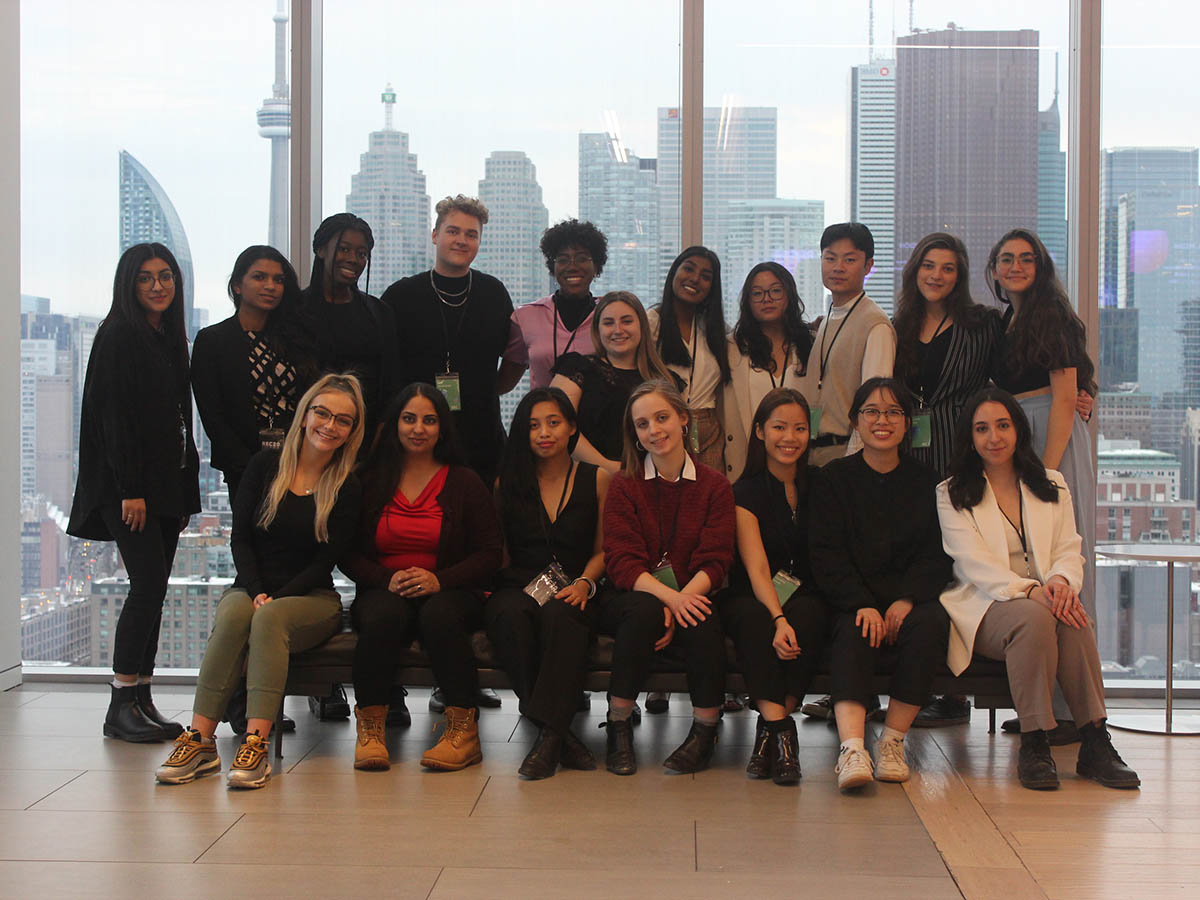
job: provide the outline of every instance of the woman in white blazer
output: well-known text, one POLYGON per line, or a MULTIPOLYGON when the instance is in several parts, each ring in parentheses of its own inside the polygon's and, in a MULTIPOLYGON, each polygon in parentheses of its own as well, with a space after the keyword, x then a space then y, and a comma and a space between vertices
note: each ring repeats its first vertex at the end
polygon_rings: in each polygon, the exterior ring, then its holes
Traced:
POLYGON ((1093 626, 1078 596, 1083 577, 1083 559, 1069 492, 1059 471, 1046 470, 1033 448, 1028 420, 1012 395, 998 388, 984 388, 968 401, 955 430, 949 478, 938 486, 938 509, 945 551, 954 559, 955 582, 940 598, 952 622, 947 663, 956 676, 968 667, 973 653, 1006 662, 1009 681, 1022 731, 1017 774, 1023 786, 1034 789, 1055 789, 1059 782, 1046 733, 1057 725, 1051 704, 1056 679, 1080 728, 1082 743, 1075 771, 1108 787, 1135 788, 1141 781, 1114 750, 1107 730, 1102 677, 1093 626))

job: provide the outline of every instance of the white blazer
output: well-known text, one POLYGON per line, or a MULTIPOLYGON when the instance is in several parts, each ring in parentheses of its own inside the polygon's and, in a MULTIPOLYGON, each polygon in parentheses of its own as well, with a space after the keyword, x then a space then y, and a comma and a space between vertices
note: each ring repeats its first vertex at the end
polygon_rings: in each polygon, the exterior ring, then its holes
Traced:
POLYGON ((1011 571, 1003 515, 990 485, 986 481, 982 501, 972 509, 955 510, 949 498, 947 479, 937 486, 937 504, 944 548, 953 561, 954 583, 939 597, 952 622, 946 663, 954 675, 962 674, 971 661, 976 632, 990 605, 1023 596, 1034 586, 1060 574, 1078 592, 1083 582, 1082 542, 1076 528, 1070 494, 1059 471, 1047 470, 1048 477, 1060 488, 1058 503, 1042 501, 1021 483, 1025 535, 1035 575, 1039 575, 1040 581, 1016 575, 1011 571))
MULTIPOLYGON (((740 477, 745 465, 753 417, 759 404, 772 387, 772 376, 768 371, 752 368, 749 357, 742 355, 733 336, 728 337, 728 357, 731 369, 731 381, 723 387, 721 398, 722 422, 726 437, 725 452, 726 476, 732 483, 740 477)), ((803 376, 796 374, 797 360, 793 357, 786 368, 780 385, 799 390, 803 376)))

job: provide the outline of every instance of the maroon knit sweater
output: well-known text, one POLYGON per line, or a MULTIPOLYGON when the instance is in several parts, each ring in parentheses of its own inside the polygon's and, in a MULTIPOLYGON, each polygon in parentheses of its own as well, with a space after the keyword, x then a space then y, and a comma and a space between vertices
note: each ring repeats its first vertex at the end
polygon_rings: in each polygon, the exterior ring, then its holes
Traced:
POLYGON ((668 555, 681 588, 701 569, 708 574, 714 592, 724 584, 734 553, 735 527, 734 497, 728 481, 714 469, 696 463, 697 479, 667 482, 660 478, 649 480, 618 475, 611 481, 604 509, 604 547, 606 567, 611 581, 619 590, 631 590, 638 576, 656 568, 664 550, 660 543, 660 521, 662 542, 669 544, 668 555))

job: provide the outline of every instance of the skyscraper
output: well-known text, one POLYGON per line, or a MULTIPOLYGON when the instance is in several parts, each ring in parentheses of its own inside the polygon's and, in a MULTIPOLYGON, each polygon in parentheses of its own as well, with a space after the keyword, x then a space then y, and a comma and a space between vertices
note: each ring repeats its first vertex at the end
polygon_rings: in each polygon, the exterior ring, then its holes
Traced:
POLYGON ((1058 105, 1057 74, 1057 61, 1056 57, 1056 89, 1051 105, 1038 113, 1038 211, 1037 232, 1053 258, 1059 278, 1065 283, 1067 268, 1067 225, 1065 216, 1066 200, 1066 152, 1061 150, 1061 122, 1058 105))
POLYGON ((475 267, 503 281, 516 306, 547 295, 550 279, 538 244, 548 224, 548 213, 532 161, 522 151, 493 151, 485 162, 485 174, 478 184, 479 199, 488 207, 489 220, 484 229, 475 267))
POLYGON ((369 134, 369 150, 360 155, 360 171, 351 177, 351 189, 346 198, 346 210, 365 219, 372 228, 375 244, 369 269, 370 282, 366 289, 377 295, 395 281, 429 268, 432 257, 430 203, 425 176, 418 166, 416 154, 409 153, 409 135, 394 129, 392 122, 395 94, 390 83, 381 95, 384 111, 384 129, 369 134))
POLYGON ((761 199, 728 202, 727 239, 722 265, 731 274, 724 285, 724 308, 726 322, 732 326, 738 319, 739 293, 744 276, 755 265, 764 261, 775 261, 792 272, 809 319, 821 314, 824 292, 821 278, 819 244, 825 217, 824 202, 812 200, 761 199))
POLYGON ((257 113, 260 136, 271 140, 271 173, 267 243, 284 253, 288 253, 288 177, 289 167, 288 146, 290 135, 290 99, 287 78, 287 23, 286 0, 278 0, 277 11, 273 18, 275 25, 275 78, 271 97, 264 100, 257 113))
POLYGON ((932 231, 950 231, 965 241, 973 266, 972 291, 978 300, 990 297, 982 271, 990 248, 1003 233, 1016 226, 1037 227, 1038 157, 1038 31, 1027 29, 1015 31, 969 31, 950 26, 944 31, 929 31, 897 38, 896 137, 896 261, 906 260, 919 238, 932 231))
POLYGON ((599 280, 606 290, 631 290, 647 305, 652 305, 661 293, 664 270, 660 268, 659 205, 656 160, 640 158, 623 145, 618 137, 610 133, 579 133, 578 202, 580 219, 593 222, 608 239, 608 260, 599 280))
POLYGON ((146 242, 158 242, 170 249, 178 262, 184 281, 184 301, 185 324, 189 337, 194 335, 194 282, 192 258, 186 234, 179 216, 165 191, 143 165, 127 151, 122 150, 119 155, 119 253, 136 244, 146 242))
POLYGON ((875 240, 874 268, 867 278, 866 287, 872 299, 887 313, 892 311, 902 261, 896 259, 895 246, 896 64, 895 60, 882 59, 852 67, 850 74, 849 165, 849 219, 868 225, 875 240))

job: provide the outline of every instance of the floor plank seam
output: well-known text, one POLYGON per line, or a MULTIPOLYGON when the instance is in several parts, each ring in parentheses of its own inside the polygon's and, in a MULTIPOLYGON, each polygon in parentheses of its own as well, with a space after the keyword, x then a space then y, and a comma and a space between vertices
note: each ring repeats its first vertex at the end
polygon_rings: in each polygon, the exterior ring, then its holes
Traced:
POLYGON ((492 777, 493 776, 487 776, 473 805, 467 817, 471 817, 473 816, 478 805, 481 800, 492 777))
POLYGON ((25 811, 29 811, 36 805, 69 785, 85 775, 92 770, 83 770, 66 782, 24 808, 25 811))
POLYGON ((436 888, 441 876, 445 872, 445 867, 441 867, 430 888, 428 893, 426 895, 425 900, 429 900, 436 888))
POLYGON ((694 852, 694 871, 698 873, 699 871, 698 834, 698 820, 694 819, 693 824, 694 852))
POLYGON ((193 860, 193 864, 197 864, 202 858, 206 854, 245 817, 246 813, 239 813, 236 819, 219 835, 193 860))

